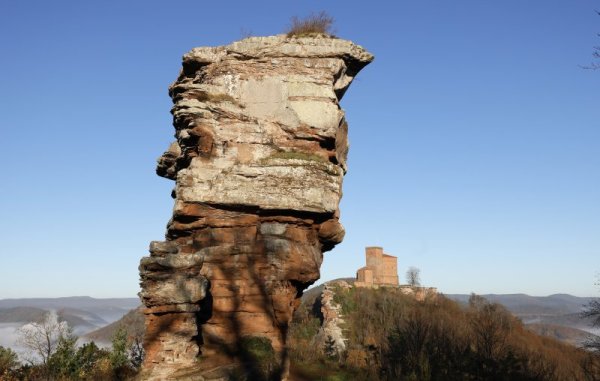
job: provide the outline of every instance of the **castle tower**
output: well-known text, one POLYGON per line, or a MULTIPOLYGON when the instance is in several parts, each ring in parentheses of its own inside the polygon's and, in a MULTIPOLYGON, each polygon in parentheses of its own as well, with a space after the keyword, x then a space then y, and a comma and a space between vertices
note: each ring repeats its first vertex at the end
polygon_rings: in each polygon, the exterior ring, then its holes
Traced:
POLYGON ((365 247, 366 266, 361 268, 357 272, 357 276, 355 285, 359 287, 368 287, 384 285, 389 286, 399 286, 399 279, 397 273, 397 257, 385 254, 382 247, 365 247))
POLYGON ((377 284, 382 283, 383 267, 383 247, 366 247, 365 250, 366 262, 366 266, 373 271, 373 283, 377 284))

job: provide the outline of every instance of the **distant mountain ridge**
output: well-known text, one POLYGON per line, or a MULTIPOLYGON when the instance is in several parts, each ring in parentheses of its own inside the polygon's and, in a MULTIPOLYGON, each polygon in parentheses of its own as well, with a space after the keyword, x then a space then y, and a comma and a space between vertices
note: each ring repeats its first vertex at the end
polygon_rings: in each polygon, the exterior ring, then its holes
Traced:
POLYGON ((16 306, 18 307, 3 308, 5 309, 0 308, 0 323, 21 322, 27 322, 36 321, 40 320, 43 316, 47 310, 35 307, 23 306, 16 306))
POLYGON ((46 310, 66 311, 85 320, 96 327, 101 326, 114 321, 118 319, 130 310, 136 307, 140 304, 139 298, 94 298, 87 296, 76 296, 72 297, 46 298, 0 299, 0 311, 17 307, 31 307, 46 310))
POLYGON ((41 320, 46 312, 52 310, 56 311, 61 319, 67 322, 77 336, 82 336, 92 331, 105 326, 119 319, 131 310, 139 306, 140 302, 138 298, 110 298, 100 299, 84 296, 77 297, 45 298, 0 299, 0 345, 18 349, 16 342, 18 335, 18 329, 25 324, 41 320))
MULTIPOLYGON (((588 303, 596 298, 590 297, 579 297, 566 294, 555 294, 547 296, 532 296, 525 294, 486 294, 481 296, 492 302, 498 303, 503 305, 514 313, 518 315, 563 314, 579 313, 588 303)), ((445 294, 446 297, 464 303, 468 302, 470 295, 466 294, 445 294)))
MULTIPOLYGON (((588 303, 597 298, 589 297, 579 297, 567 294, 555 294, 543 297, 532 296, 524 294, 486 294, 481 296, 492 302, 500 304, 507 308, 511 313, 520 318, 526 327, 539 334, 556 338, 574 345, 580 345, 591 334, 600 335, 600 330, 592 328, 592 319, 581 317, 581 312, 588 303)), ((470 295, 462 294, 445 294, 448 298, 464 304, 468 303, 470 295)))

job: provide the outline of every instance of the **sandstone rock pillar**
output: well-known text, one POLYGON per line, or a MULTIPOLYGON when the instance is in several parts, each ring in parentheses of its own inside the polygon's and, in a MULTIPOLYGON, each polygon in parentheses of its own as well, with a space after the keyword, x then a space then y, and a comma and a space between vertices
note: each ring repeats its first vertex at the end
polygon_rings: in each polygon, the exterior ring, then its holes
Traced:
POLYGON ((159 159, 157 174, 175 180, 173 215, 167 226, 166 240, 150 244, 150 256, 140 260, 141 298, 146 307, 145 361, 141 378, 150 379, 184 378, 211 379, 228 372, 242 372, 252 380, 271 372, 284 379, 287 371, 286 340, 287 328, 303 290, 318 279, 324 251, 331 250, 344 236, 338 210, 348 149, 346 121, 339 102, 355 75, 374 58, 361 47, 349 41, 329 37, 291 38, 280 36, 248 38, 227 46, 196 48, 184 55, 181 73, 169 90, 174 103, 172 111, 176 140, 159 159))

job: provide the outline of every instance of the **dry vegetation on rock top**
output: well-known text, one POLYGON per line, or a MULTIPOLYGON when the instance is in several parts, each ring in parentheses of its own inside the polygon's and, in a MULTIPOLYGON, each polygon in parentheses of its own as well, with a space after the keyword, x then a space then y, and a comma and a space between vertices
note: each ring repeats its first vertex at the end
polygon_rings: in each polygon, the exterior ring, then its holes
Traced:
POLYGON ((311 13, 308 17, 301 19, 297 17, 292 17, 290 26, 286 33, 288 37, 305 37, 322 36, 333 37, 332 32, 334 21, 333 17, 329 16, 326 12, 323 11, 318 13, 311 13))

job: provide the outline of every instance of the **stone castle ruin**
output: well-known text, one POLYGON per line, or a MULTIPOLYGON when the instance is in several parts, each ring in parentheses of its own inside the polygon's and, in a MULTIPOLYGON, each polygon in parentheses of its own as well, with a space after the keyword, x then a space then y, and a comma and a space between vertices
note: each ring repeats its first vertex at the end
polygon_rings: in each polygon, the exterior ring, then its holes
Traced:
POLYGON ((398 286, 399 282, 397 264, 397 257, 385 254, 382 247, 367 247, 365 250, 366 262, 366 266, 359 269, 356 276, 355 287, 361 287, 388 286, 398 286))
POLYGON ((357 270, 354 286, 359 287, 375 288, 384 287, 391 287, 406 295, 411 295, 418 301, 422 301, 428 298, 435 298, 437 295, 437 288, 431 287, 423 287, 419 285, 403 285, 399 284, 398 270, 397 265, 397 257, 384 253, 382 247, 366 247, 365 251, 366 263, 367 265, 357 270))
POLYGON ((249 347, 260 345, 273 351, 274 363, 268 366, 275 378, 285 379, 288 372, 287 329, 304 289, 319 279, 323 254, 342 241, 344 234, 338 207, 342 192, 342 180, 347 168, 348 126, 339 103, 357 73, 374 58, 370 53, 349 41, 324 37, 253 37, 225 46, 196 48, 184 55, 181 73, 168 91, 174 103, 172 111, 176 139, 158 161, 157 174, 175 181, 173 214, 168 224, 165 241, 151 242, 150 256, 142 258, 140 265, 141 291, 146 324, 145 348, 146 356, 140 378, 149 380, 188 379, 209 380, 240 371, 250 379, 256 379, 261 372, 249 347))

